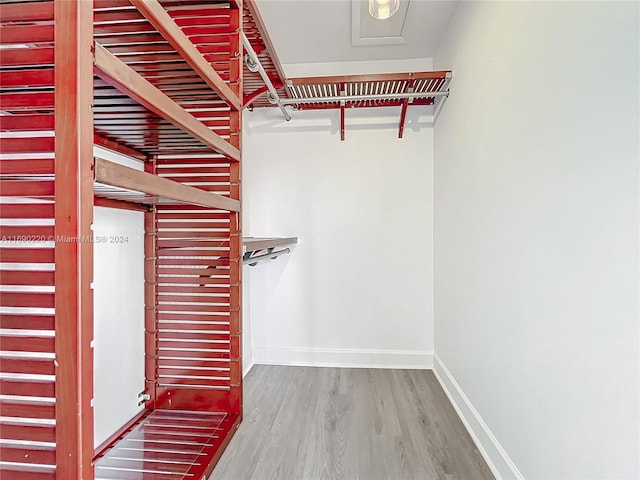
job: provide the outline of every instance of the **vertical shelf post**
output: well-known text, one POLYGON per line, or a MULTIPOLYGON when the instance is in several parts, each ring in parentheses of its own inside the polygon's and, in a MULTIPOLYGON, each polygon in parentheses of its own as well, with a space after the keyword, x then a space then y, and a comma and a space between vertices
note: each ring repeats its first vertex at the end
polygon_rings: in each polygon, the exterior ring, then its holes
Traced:
POLYGON ((93 94, 93 1, 54 0, 55 36, 55 161, 55 345, 56 443, 56 478, 68 480, 93 479, 93 371, 93 293, 91 287, 93 276, 93 248, 91 227, 93 220, 93 141, 94 137, 92 108, 93 94))
MULTIPOLYGON (((157 286, 157 211, 155 204, 150 210, 144 213, 144 252, 145 258, 144 269, 145 285, 144 289, 145 295, 145 392, 149 395, 149 399, 146 403, 146 408, 155 409, 157 399, 156 390, 158 370, 157 355, 158 351, 157 338, 157 313, 158 309, 157 286)), ((156 156, 152 156, 145 164, 144 171, 156 175, 156 156)))
MULTIPOLYGON (((241 309, 242 303, 242 220, 240 212, 230 212, 230 361, 230 396, 229 401, 231 412, 241 414, 242 410, 242 343, 241 339, 242 321, 241 309)), ((230 85, 235 94, 242 99, 242 73, 243 69, 242 54, 243 50, 242 41, 242 6, 235 8, 231 3, 230 16, 230 29, 231 33, 230 44, 229 75, 230 85)), ((230 115, 230 144, 241 152, 242 109, 232 109, 230 115)), ((237 162, 231 162, 230 169, 230 197, 237 200, 241 200, 241 159, 237 162)))

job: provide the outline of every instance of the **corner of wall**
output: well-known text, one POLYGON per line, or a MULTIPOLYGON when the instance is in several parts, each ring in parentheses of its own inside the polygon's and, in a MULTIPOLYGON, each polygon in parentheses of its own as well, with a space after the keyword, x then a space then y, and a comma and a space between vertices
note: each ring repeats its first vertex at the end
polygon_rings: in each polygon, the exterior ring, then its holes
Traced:
POLYGON ((524 476, 520 472, 481 416, 436 352, 434 356, 433 370, 435 375, 457 413, 493 474, 498 480, 505 479, 524 480, 524 476))
POLYGON ((245 353, 243 361, 244 360, 245 360, 243 364, 243 378, 246 377, 255 364, 251 355, 247 356, 245 353))

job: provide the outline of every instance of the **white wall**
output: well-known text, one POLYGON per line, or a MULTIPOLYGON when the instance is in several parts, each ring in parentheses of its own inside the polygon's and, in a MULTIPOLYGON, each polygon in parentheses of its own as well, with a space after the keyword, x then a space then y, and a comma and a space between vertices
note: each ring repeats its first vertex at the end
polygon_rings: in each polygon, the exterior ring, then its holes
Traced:
POLYGON ((529 479, 636 479, 640 477, 639 312, 639 144, 639 4, 635 2, 471 2, 461 4, 435 59, 436 68, 453 68, 452 92, 435 127, 435 296, 436 370, 499 473, 507 479, 520 474, 529 479))
POLYGON ((248 265, 243 267, 242 288, 242 360, 243 376, 249 372, 253 365, 252 339, 251 332, 251 313, 250 290, 250 274, 248 265))
MULTIPOLYGON (((94 445, 98 447, 144 407, 138 406, 138 393, 145 390, 144 322, 144 212, 100 207, 95 207, 93 227, 94 237, 94 279, 93 283, 94 297, 94 445)), ((100 147, 94 147, 94 155, 139 170, 144 169, 141 162, 100 147)))
POLYGON ((142 409, 138 404, 138 393, 145 391, 144 320, 144 212, 95 207, 94 215, 94 337, 94 445, 100 445, 142 409))
POLYGON ((299 236, 299 242, 291 254, 245 269, 245 280, 250 282, 250 311, 254 360, 258 363, 329 365, 427 367, 431 365, 433 344, 432 263, 432 129, 425 127, 430 119, 417 114, 426 110, 411 109, 404 140, 397 139, 398 108, 384 110, 367 109, 363 118, 353 111, 347 111, 347 141, 341 142, 337 132, 338 116, 336 111, 294 112, 291 122, 285 122, 277 109, 266 109, 246 114, 243 142, 243 180, 246 233, 255 236, 299 236))

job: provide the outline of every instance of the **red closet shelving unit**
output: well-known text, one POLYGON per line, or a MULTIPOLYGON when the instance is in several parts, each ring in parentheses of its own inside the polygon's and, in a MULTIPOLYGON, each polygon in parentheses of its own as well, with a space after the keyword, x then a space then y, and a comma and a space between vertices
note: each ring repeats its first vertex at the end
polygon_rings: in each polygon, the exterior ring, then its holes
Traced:
POLYGON ((242 265, 240 139, 242 96, 241 0, 47 0, 0 3, 0 264, 0 475, 3 480, 146 479, 207 479, 242 418, 241 311, 241 271, 242 265), (93 246, 91 225, 94 205, 145 211, 145 411, 122 427, 101 448, 93 449, 93 246), (141 172, 93 156, 94 143, 137 159, 145 166, 141 172))

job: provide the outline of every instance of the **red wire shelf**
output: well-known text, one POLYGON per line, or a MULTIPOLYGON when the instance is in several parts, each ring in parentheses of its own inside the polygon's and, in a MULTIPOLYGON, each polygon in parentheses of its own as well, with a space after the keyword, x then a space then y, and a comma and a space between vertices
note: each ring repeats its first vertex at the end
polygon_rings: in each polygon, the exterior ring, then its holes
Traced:
POLYGON ((239 416, 223 412, 211 412, 164 410, 154 410, 105 450, 103 454, 95 463, 95 480, 164 480, 201 479, 203 474, 207 475, 206 469, 221 453, 239 422, 239 416))

